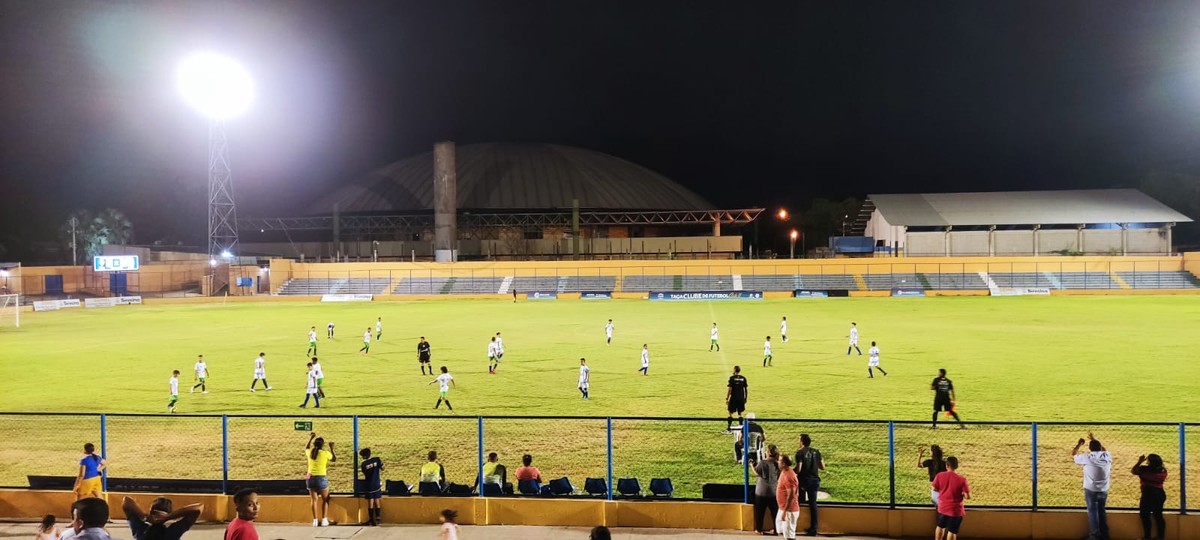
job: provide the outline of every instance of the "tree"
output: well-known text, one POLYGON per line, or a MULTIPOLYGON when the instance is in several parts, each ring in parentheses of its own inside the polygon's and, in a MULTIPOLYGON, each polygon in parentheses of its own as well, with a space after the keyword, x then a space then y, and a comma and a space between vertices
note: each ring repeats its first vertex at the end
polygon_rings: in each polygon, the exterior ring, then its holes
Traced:
POLYGON ((72 252, 78 255, 75 263, 90 264, 91 258, 103 253, 103 246, 107 244, 127 244, 133 241, 133 225, 119 210, 108 208, 94 214, 86 209, 75 210, 59 229, 59 237, 68 252, 72 252))

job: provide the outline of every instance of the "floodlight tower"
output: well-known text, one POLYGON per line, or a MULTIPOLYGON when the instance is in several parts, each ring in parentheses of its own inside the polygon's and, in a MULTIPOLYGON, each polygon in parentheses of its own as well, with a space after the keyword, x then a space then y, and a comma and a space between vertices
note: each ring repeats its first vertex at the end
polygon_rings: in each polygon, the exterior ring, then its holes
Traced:
POLYGON ((208 201, 208 253, 214 266, 218 259, 230 259, 237 253, 238 235, 236 224, 236 208, 233 197, 232 176, 227 153, 226 121, 244 112, 254 99, 254 84, 247 71, 234 60, 217 54, 205 52, 192 55, 180 63, 177 73, 177 83, 180 93, 187 102, 209 120, 208 201))

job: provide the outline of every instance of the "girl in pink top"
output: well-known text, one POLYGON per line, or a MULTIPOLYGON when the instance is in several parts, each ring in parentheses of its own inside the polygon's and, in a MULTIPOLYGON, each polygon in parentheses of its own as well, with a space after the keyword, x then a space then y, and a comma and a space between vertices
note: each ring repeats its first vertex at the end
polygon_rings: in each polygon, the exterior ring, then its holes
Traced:
POLYGON ((441 512, 440 518, 442 522, 441 536, 441 540, 458 540, 458 527, 455 522, 457 515, 456 511, 450 509, 446 509, 441 512))

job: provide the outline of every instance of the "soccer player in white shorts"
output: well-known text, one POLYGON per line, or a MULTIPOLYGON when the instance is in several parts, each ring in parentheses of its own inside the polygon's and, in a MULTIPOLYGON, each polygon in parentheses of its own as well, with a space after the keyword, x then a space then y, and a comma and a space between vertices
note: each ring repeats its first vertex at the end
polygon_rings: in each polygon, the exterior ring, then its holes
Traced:
POLYGON ((862 355, 862 351, 858 346, 858 331, 855 322, 851 322, 852 326, 850 330, 849 337, 849 344, 846 355, 850 355, 851 349, 857 350, 859 355, 862 355))
POLYGON ((869 358, 868 369, 869 377, 873 379, 873 373, 872 368, 877 369, 885 376, 887 376, 886 372, 879 364, 880 360, 879 359, 880 352, 878 347, 876 346, 876 342, 872 341, 871 343, 871 347, 868 352, 869 358))
MULTIPOLYGON (((250 390, 251 392, 255 392, 255 387, 258 381, 261 379, 266 390, 272 390, 265 376, 265 352, 260 352, 259 356, 254 361, 254 378, 250 390)), ((315 331, 313 333, 315 336, 315 331)))
POLYGON ((614 327, 612 319, 609 319, 605 327, 606 339, 606 344, 611 344, 612 337, 613 335, 614 327))
POLYGON ((578 387, 582 394, 582 400, 589 400, 590 374, 590 369, 586 364, 586 359, 581 357, 580 362, 579 378, 578 387))

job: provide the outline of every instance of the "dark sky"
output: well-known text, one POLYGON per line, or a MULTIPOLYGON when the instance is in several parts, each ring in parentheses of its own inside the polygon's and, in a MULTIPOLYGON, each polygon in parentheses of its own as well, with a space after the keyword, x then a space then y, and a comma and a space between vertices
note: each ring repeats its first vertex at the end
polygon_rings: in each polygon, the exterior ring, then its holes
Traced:
POLYGON ((862 196, 871 192, 959 191, 1133 186, 1151 170, 1200 172, 1200 2, 1020 1, 739 2, 723 1, 386 1, 133 2, 0 0, 0 243, 6 237, 49 238, 71 209, 117 207, 131 216, 140 242, 173 235, 198 240, 204 236, 206 124, 174 91, 174 68, 187 53, 204 48, 239 58, 256 78, 259 98, 249 113, 229 124, 236 194, 241 216, 290 215, 335 185, 386 163, 430 149, 435 140, 551 142, 597 149, 647 166, 691 188, 721 207, 797 205, 813 197, 862 196))

